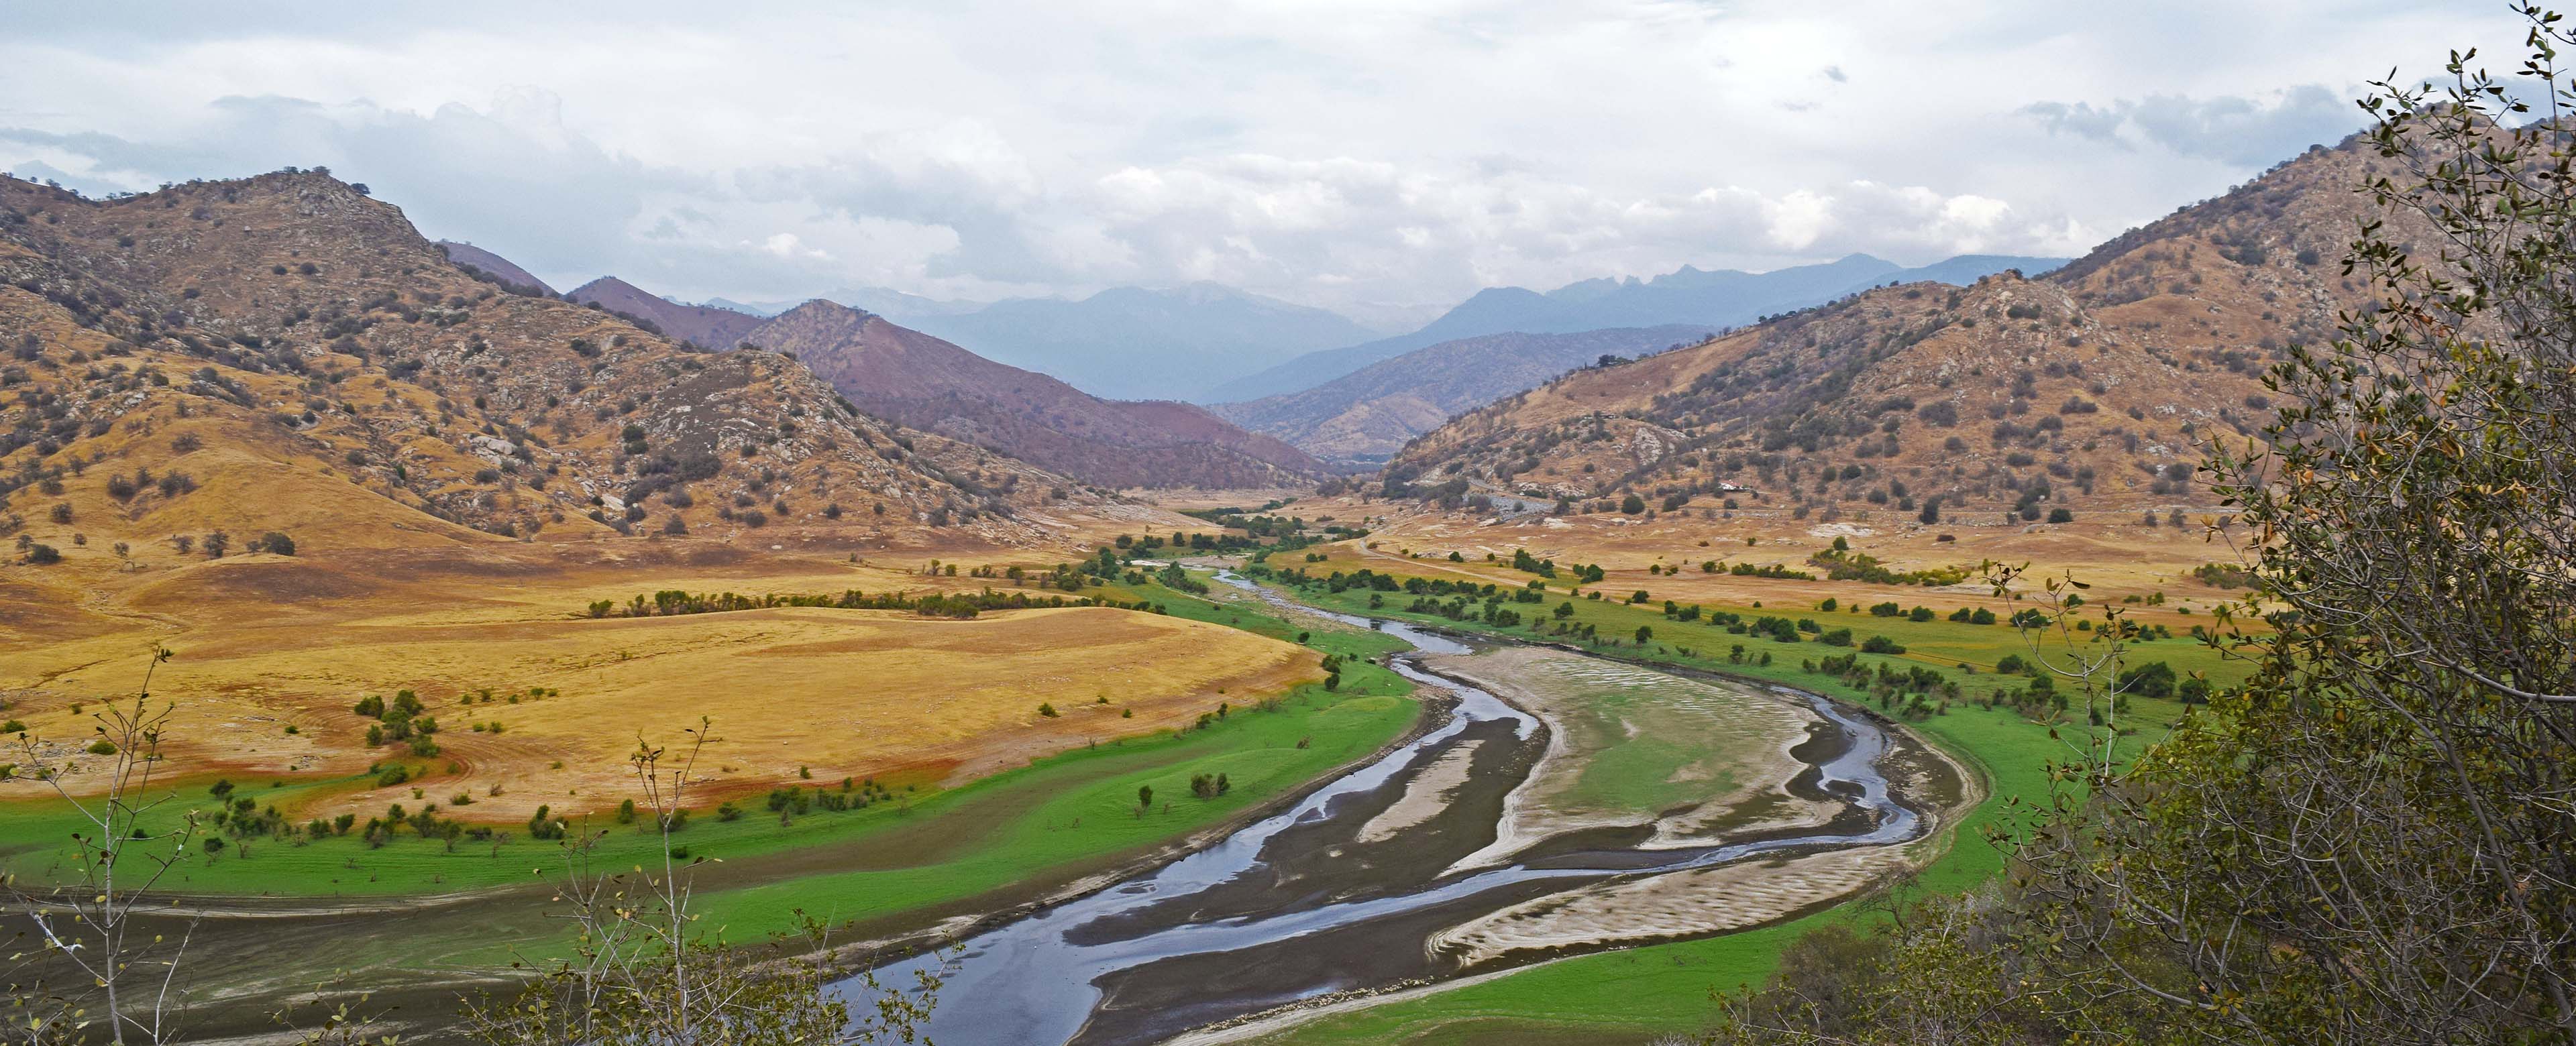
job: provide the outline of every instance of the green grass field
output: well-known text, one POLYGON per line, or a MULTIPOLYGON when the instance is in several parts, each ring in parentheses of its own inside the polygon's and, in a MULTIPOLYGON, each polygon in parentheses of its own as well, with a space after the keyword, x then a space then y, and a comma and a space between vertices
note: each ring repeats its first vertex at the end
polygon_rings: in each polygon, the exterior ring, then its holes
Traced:
MULTIPOLYGON (((1069 751, 950 790, 897 791, 898 799, 843 813, 817 809, 786 821, 753 801, 731 822, 701 809, 675 839, 693 856, 720 859, 702 870, 696 908, 706 924, 740 941, 794 928, 800 911, 834 924, 896 917, 937 907, 973 908, 975 900, 1035 881, 1062 881, 1130 858, 1266 803, 1377 749, 1412 726, 1420 712, 1409 682, 1366 660, 1402 646, 1393 638, 1369 632, 1317 631, 1307 642, 1349 661, 1336 692, 1315 684, 1287 693, 1272 710, 1238 707, 1206 728, 1152 734, 1069 751), (1191 797, 1191 776, 1222 773, 1233 787, 1211 800, 1191 797), (1154 808, 1138 813, 1138 787, 1153 788, 1154 808)), ((351 835, 303 844, 252 840, 248 855, 194 856, 161 882, 165 893, 349 899, 441 893, 520 885, 562 874, 567 858, 561 844, 524 839, 500 844, 427 840, 404 834, 378 849, 351 835)), ((0 866, 33 882, 58 881, 70 872, 67 853, 39 840, 66 840, 77 822, 56 804, 23 802, 0 807, 0 866)), ((1152 586, 1120 595, 1161 601, 1172 612, 1293 640, 1300 632, 1275 617, 1152 586)), ((416 951, 467 967, 556 950, 548 941, 490 934, 474 941, 418 941, 416 951)), ((633 827, 598 822, 581 828, 607 830, 589 856, 595 868, 659 865, 659 838, 633 827)), ((155 814, 166 825, 191 806, 211 807, 212 797, 192 786, 155 814)), ((235 795, 283 803, 301 788, 329 788, 335 781, 274 788, 244 787, 235 795)))
MULTIPOLYGON (((1237 709, 1206 729, 1160 733, 1066 752, 953 789, 909 791, 863 810, 781 818, 753 803, 733 822, 702 811, 678 838, 696 856, 722 859, 703 874, 696 910, 736 941, 791 928, 800 912, 834 923, 889 926, 939 913, 974 910, 1033 882, 1060 882, 1111 866, 1247 811, 1384 745, 1419 717, 1405 680, 1366 661, 1400 646, 1382 633, 1304 628, 1241 601, 1218 603, 1151 584, 1110 586, 1115 598, 1154 600, 1178 615, 1301 642, 1347 659, 1339 691, 1302 687, 1270 710, 1237 709), (1189 798, 1190 777, 1224 772, 1234 788, 1212 800, 1189 798), (1153 787, 1155 807, 1138 816, 1137 788, 1153 787)), ((1699 1026, 1711 1013, 1710 994, 1765 977, 1782 947, 1819 921, 1852 917, 1838 911, 1746 933, 1582 957, 1303 1025, 1279 1040, 1298 1043, 1636 1040, 1699 1026)), ((1995 874, 2001 859, 1979 836, 2012 797, 2042 797, 2047 761, 2069 753, 2042 725, 1972 703, 1979 694, 2024 680, 1965 668, 2027 651, 2013 628, 1746 605, 1706 609, 1815 618, 1823 628, 1885 635, 1910 648, 1904 656, 1860 654, 1861 662, 1928 667, 1959 683, 1968 699, 1914 725, 1954 754, 1985 768, 1995 793, 1919 881, 1926 890, 1961 890, 1995 874)), ((545 841, 446 844, 405 834, 376 849, 350 836, 301 845, 272 841, 183 864, 163 885, 174 892, 332 899, 406 896, 520 886, 562 875, 563 849, 545 841)), ((1705 622, 1674 623, 1656 606, 1576 599, 1572 624, 1591 624, 1604 641, 1584 645, 1609 656, 1772 680, 1864 703, 1868 696, 1799 664, 1845 649, 1730 634, 1705 622), (1641 624, 1655 631, 1643 647, 1632 639, 1641 624)), ((565 942, 525 908, 516 918, 427 920, 386 929, 407 968, 473 967, 559 952, 565 942)), ((0 805, 0 868, 37 882, 66 874, 61 848, 75 822, 48 803, 0 805)), ((1328 595, 1319 586, 1297 594, 1327 608, 1554 642, 1556 592, 1543 604, 1507 604, 1542 623, 1508 630, 1402 610, 1412 597, 1394 592, 1373 609, 1363 589, 1328 595)), ((2138 655, 2227 684, 2245 673, 2194 641, 2144 643, 2138 655)), ((657 859, 657 840, 628 826, 605 825, 593 861, 611 868, 657 859)), ((2181 711, 2172 701, 2142 700, 2121 720, 2149 741, 2181 711)), ((342 785, 328 781, 272 788, 248 781, 237 795, 285 803, 300 789, 342 785)), ((192 785, 162 815, 214 801, 192 785)), ((1890 588, 1890 597, 1913 606, 1912 592, 1890 588)))
MULTIPOLYGON (((1825 921, 1858 917, 1841 908, 1754 931, 1572 958, 1488 980, 1310 1021, 1262 1041, 1303 1046, 1364 1043, 1466 1044, 1638 1041, 1704 1027, 1715 1011, 1711 995, 1767 978, 1783 948, 1825 921)), ((1987 773, 1992 795, 1956 828, 1953 844, 1915 879, 1919 890, 1954 892, 1971 888, 2000 872, 2003 856, 1983 839, 1985 830, 2000 823, 2013 799, 2046 802, 2049 762, 2075 755, 2046 725, 1973 703, 1981 694, 2029 682, 1990 671, 2006 654, 2033 655, 2022 635, 2010 626, 1909 620, 1803 606, 1749 605, 1704 608, 1816 620, 1822 629, 1852 628, 1857 638, 1880 633, 1907 647, 1906 655, 1859 655, 1861 663, 1930 668, 1962 686, 1964 701, 1912 725, 1944 749, 1987 773)), ((1801 670, 1800 662, 1852 651, 1815 642, 1786 643, 1665 618, 1660 604, 1632 605, 1576 599, 1572 623, 1590 623, 1607 642, 1577 644, 1610 657, 1695 668, 1777 682, 1875 708, 1868 694, 1820 673, 1801 670), (1643 647, 1633 640, 1641 624, 1655 633, 1643 647), (1738 643, 1746 650, 1743 664, 1729 658, 1738 643)), ((1317 605, 1456 629, 1555 642, 1553 608, 1565 600, 1561 584, 1545 604, 1505 604, 1542 623, 1537 627, 1504 628, 1404 611, 1412 595, 1382 592, 1381 606, 1370 610, 1367 590, 1281 589, 1317 605)), ((2129 662, 2164 661, 2180 672, 2200 671, 2220 686, 2241 681, 2250 669, 2189 638, 2137 643, 2129 662)), ((2125 746, 2130 753, 2160 735, 2185 709, 2175 701, 2139 698, 2119 721, 2134 732, 2125 746)), ((1889 586, 1886 597, 1910 607, 1922 602, 1945 616, 1953 608, 1933 594, 1889 586)))

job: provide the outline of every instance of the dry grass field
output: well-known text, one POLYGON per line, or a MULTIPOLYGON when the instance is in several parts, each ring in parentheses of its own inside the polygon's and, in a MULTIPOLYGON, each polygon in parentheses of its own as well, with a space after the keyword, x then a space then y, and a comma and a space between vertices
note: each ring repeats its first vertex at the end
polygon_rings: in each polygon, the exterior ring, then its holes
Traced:
MULTIPOLYGON (((776 550, 697 540, 518 542, 484 540, 396 549, 305 548, 303 555, 180 556, 166 545, 129 549, 130 558, 64 541, 65 563, 0 575, 0 720, 19 720, 57 755, 88 740, 98 702, 134 692, 155 643, 175 652, 154 681, 155 698, 175 701, 170 769, 183 776, 279 781, 350 780, 293 817, 437 802, 451 815, 500 822, 523 821, 541 803, 562 814, 613 806, 634 792, 624 759, 641 735, 669 744, 706 715, 723 743, 709 749, 710 801, 807 779, 955 782, 1086 742, 1186 724, 1223 701, 1240 705, 1322 675, 1313 651, 1221 626, 1104 607, 994 611, 960 622, 891 611, 784 608, 666 617, 588 619, 584 607, 669 589, 756 594, 967 591, 1012 581, 925 574, 927 563, 1047 565, 1052 553, 928 544, 861 555, 790 552, 796 536, 779 533, 776 550), (412 689, 438 724, 438 754, 418 758, 402 743, 369 748, 357 700, 412 689), (380 788, 367 771, 377 764, 408 766, 420 778, 380 788)), ((38 796, 46 786, 24 779, 0 784, 0 795, 38 796)))
MULTIPOLYGON (((1975 568, 1983 562, 2030 566, 2030 578, 2069 574, 2093 586, 2093 601, 2164 592, 2165 605, 2137 610, 2140 619, 2185 628, 2184 606, 2201 610, 2239 594, 2204 585, 2190 574, 2203 563, 2238 563, 2238 550, 2208 536, 2203 513, 2191 513, 2185 526, 2143 526, 2139 515, 2093 515, 2065 524, 1997 523, 1995 512, 1926 526, 1901 513, 1850 514, 1835 522, 1793 519, 1787 511, 1753 507, 1707 519, 1698 507, 1645 519, 1616 514, 1530 515, 1496 521, 1493 515, 1419 510, 1410 503, 1366 502, 1337 497, 1299 503, 1307 514, 1371 527, 1369 539, 1310 550, 1328 558, 1311 564, 1289 555, 1273 562, 1318 574, 1363 569, 1517 585, 1533 577, 1509 566, 1515 548, 1542 559, 1603 566, 1605 580, 1581 586, 1616 599, 1644 589, 1654 600, 1723 605, 1813 606, 1824 599, 1936 603, 1942 610, 1983 604, 2005 612, 1975 568), (1938 588, 1826 580, 1806 559, 1837 539, 1896 570, 1971 568, 1967 582, 1938 588), (1775 565, 1819 575, 1816 580, 1747 577, 1723 572, 1736 564, 1775 565), (1700 569, 1710 559, 1722 565, 1716 574, 1700 569), (1446 560, 1455 551, 1465 562, 1446 560)), ((1572 581, 1561 577, 1548 586, 1562 592, 1572 581)))

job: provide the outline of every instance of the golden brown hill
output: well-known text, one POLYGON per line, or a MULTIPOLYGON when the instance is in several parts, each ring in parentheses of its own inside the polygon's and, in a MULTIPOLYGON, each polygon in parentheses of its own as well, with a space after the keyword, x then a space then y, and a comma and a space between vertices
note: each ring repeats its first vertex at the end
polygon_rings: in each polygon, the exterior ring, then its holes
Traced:
POLYGON ((991 361, 952 343, 831 302, 816 299, 761 324, 745 335, 753 343, 791 354, 827 379, 868 414, 985 447, 1081 479, 1113 487, 1253 488, 1300 484, 1323 468, 1320 462, 1277 438, 1247 432, 1199 407, 1173 401, 1112 401, 1089 395, 1055 378, 991 361))
POLYGON ((2369 288, 2343 275, 2340 259, 2370 202, 2356 191, 2377 159, 2364 142, 2318 147, 2229 193, 2128 233, 2040 281, 2000 274, 1963 289, 1927 283, 1880 288, 1682 350, 1623 365, 1590 369, 1463 416, 1409 444, 1386 471, 1395 488, 1446 496, 1505 493, 1617 506, 1633 494, 1651 510, 1757 500, 1724 484, 1758 489, 1768 505, 1809 513, 1879 512, 1911 523, 1934 497, 1943 513, 2004 511, 2034 521, 2060 508, 2168 512, 2191 505, 2189 472, 2209 439, 2252 432, 2273 414, 2258 375, 2293 344, 2331 338, 2339 311, 2367 306, 2369 288))
POLYGON ((511 292, 460 270, 392 207, 322 173, 290 171, 103 201, 0 178, 0 529, 57 545, 67 540, 160 542, 170 535, 228 531, 236 545, 270 529, 359 548, 619 531, 738 533, 780 524, 854 537, 883 537, 918 527, 952 528, 959 538, 1026 544, 1054 532, 1026 512, 1054 502, 1099 500, 1062 477, 944 437, 904 431, 858 412, 801 364, 773 352, 698 353, 595 308, 511 292))

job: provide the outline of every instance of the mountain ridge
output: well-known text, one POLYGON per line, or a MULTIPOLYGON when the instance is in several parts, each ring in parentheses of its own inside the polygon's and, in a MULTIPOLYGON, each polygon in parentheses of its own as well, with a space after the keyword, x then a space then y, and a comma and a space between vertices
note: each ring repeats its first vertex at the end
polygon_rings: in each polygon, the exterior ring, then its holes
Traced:
POLYGON ((529 288, 548 296, 559 296, 559 292, 524 268, 493 252, 465 242, 438 240, 436 245, 450 261, 470 270, 479 270, 497 278, 506 285, 529 288))
POLYGON ((760 316, 719 307, 681 303, 648 292, 616 276, 601 276, 567 293, 565 298, 586 305, 596 305, 610 312, 642 322, 671 337, 706 348, 722 350, 738 347, 750 330, 763 322, 760 316))
POLYGON ((1413 350, 1462 338, 1501 333, 1572 333, 1590 330, 1678 325, 1724 328, 1751 322, 1764 315, 1822 303, 1889 280, 1932 278, 1948 281, 2015 267, 2055 266, 2064 260, 1982 255, 1959 256, 1912 270, 1864 254, 1852 254, 1831 262, 1752 273, 1735 270, 1701 270, 1689 265, 1650 280, 1597 278, 1542 292, 1516 287, 1486 287, 1415 332, 1308 354, 1211 390, 1209 402, 1243 402, 1297 392, 1413 350))
POLYGON ((1174 401, 1113 401, 1092 395, 1054 377, 993 361, 953 343, 837 303, 816 299, 781 314, 750 332, 750 339, 765 347, 791 353, 868 414, 980 446, 1086 481, 1114 487, 1264 487, 1300 482, 1323 470, 1321 463, 1282 440, 1247 432, 1197 406, 1174 401))
POLYGON ((1679 348, 1715 333, 1708 327, 1674 326, 1550 334, 1500 333, 1447 341, 1383 360, 1312 388, 1252 402, 1215 405, 1208 409, 1251 430, 1275 435, 1325 460, 1354 465, 1385 461, 1414 437, 1431 430, 1455 414, 1536 385, 1605 356, 1624 356, 1679 348))
POLYGON ((996 362, 1050 374, 1089 393, 1111 399, 1197 400, 1209 389, 1273 362, 1315 349, 1370 338, 1378 333, 1342 316, 1202 280, 1172 288, 1113 287, 1079 299, 1013 298, 987 303, 945 302, 877 289, 837 292, 865 299, 836 301, 886 316, 896 323, 963 345, 996 362))
POLYGON ((1584 501, 1634 495, 1679 505, 1734 485, 1775 492, 1805 514, 1878 516, 1915 526, 1919 502, 1942 499, 1924 523, 1967 505, 2029 523, 2059 508, 2173 510, 2190 503, 2191 465, 2211 437, 2250 433, 2271 415, 2259 374, 2291 344, 2330 338, 2339 312, 2369 305, 2368 289, 2340 273, 2341 245, 2369 212, 2353 188, 2382 165, 2356 139, 2313 148, 2220 197, 2185 207, 2034 280, 2003 272, 1962 288, 1926 283, 1879 287, 1623 367, 1581 372, 1457 417, 1398 452, 1386 474, 1399 489, 1439 476, 1444 498, 1475 489, 1584 501))
POLYGON ((183 529, 296 530, 301 539, 365 547, 654 531, 738 534, 772 524, 840 538, 882 540, 925 525, 1021 544, 1050 540, 1025 514, 1093 497, 1065 478, 938 435, 905 432, 847 407, 812 371, 775 352, 700 353, 597 309, 508 290, 490 271, 472 275, 415 230, 401 211, 321 172, 288 171, 100 201, 14 179, 0 179, 0 328, 13 332, 0 382, 21 394, 0 408, 0 497, 23 508, 53 504, 93 535, 131 532, 146 541, 183 529), (157 476, 157 484, 128 493, 108 475, 157 476))

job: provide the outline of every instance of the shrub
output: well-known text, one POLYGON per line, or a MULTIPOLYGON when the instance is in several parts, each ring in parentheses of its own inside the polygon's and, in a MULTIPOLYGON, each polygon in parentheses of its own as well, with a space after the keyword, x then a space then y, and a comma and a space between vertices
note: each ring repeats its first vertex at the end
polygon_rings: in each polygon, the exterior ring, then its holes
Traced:
POLYGON ((2174 696, 2177 688, 2177 674, 2165 661, 2155 661, 2121 672, 2116 684, 2121 692, 2145 697, 2162 698, 2174 696))

